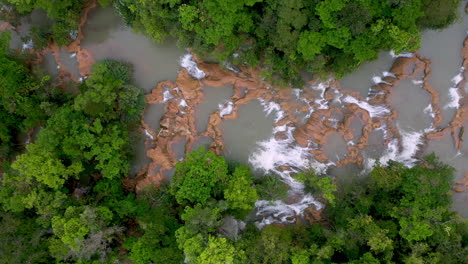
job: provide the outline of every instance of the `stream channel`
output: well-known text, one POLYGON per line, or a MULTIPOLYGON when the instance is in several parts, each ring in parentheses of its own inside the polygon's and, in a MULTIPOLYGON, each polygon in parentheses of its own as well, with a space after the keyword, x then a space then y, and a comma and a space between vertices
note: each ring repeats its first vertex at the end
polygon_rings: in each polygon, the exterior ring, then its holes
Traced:
MULTIPOLYGON (((466 183, 468 175, 468 105, 467 101, 468 85, 463 66, 468 58, 463 53, 464 41, 467 36, 468 16, 464 14, 463 1, 458 21, 443 31, 427 31, 422 34, 421 50, 414 54, 395 55, 391 51, 381 52, 376 60, 364 64, 340 80, 331 79, 312 82, 295 89, 282 89, 271 87, 255 75, 222 68, 220 65, 199 62, 189 53, 177 47, 174 39, 157 45, 142 34, 133 32, 111 8, 98 8, 91 10, 86 24, 81 29, 83 36, 78 52, 86 50, 95 61, 108 58, 128 61, 134 65, 134 82, 145 91, 147 101, 140 134, 136 135, 135 159, 132 163, 132 175, 139 174, 137 187, 171 178, 174 164, 198 146, 205 146, 226 157, 229 161, 248 164, 257 175, 277 173, 291 188, 289 201, 257 201, 258 225, 276 222, 292 222, 309 207, 320 209, 323 205, 308 194, 304 194, 302 184, 294 181, 293 174, 308 168, 334 176, 339 180, 344 180, 352 174, 359 176, 378 162, 384 164, 390 160, 397 160, 411 167, 424 155, 435 152, 441 160, 456 168, 456 176, 453 195, 454 207, 462 216, 468 217, 468 193, 466 183)), ((43 57, 43 66, 55 79, 61 69, 58 63, 81 82, 85 77, 79 69, 79 60, 75 54, 62 48, 58 56, 49 50, 43 57)), ((43 14, 36 12, 23 21, 21 33, 13 31, 12 48, 28 49, 27 43, 20 40, 30 24, 41 23, 43 14)))

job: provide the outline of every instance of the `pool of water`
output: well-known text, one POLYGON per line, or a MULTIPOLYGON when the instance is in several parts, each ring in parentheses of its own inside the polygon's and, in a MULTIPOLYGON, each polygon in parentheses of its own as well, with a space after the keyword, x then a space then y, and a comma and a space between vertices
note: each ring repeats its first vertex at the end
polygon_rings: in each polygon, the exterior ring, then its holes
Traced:
POLYGON ((232 86, 216 87, 204 86, 202 92, 203 90, 203 98, 201 103, 196 106, 195 111, 195 121, 196 127, 198 132, 202 132, 206 130, 209 120, 210 115, 218 110, 220 104, 224 104, 232 97, 234 92, 232 86))
POLYGON ((166 80, 175 80, 179 69, 179 58, 186 52, 177 47, 174 40, 169 40, 160 44, 155 43, 148 38, 141 34, 133 32, 131 28, 125 26, 123 20, 117 15, 113 9, 109 8, 99 8, 91 11, 88 21, 84 29, 85 38, 82 41, 82 48, 89 50, 96 60, 100 60, 108 58, 123 60, 132 63, 134 67, 134 77, 136 84, 142 88, 147 93, 151 91, 159 81, 166 80))
POLYGON ((239 162, 247 165, 249 157, 256 148, 256 143, 260 141, 269 139, 271 137, 274 121, 274 117, 271 115, 266 116, 263 106, 257 101, 254 101, 248 104, 239 106, 238 114, 239 118, 235 120, 223 120, 222 129, 224 136, 223 140, 225 144, 224 154, 228 160, 239 162))
POLYGON ((62 48, 60 52, 60 56, 59 57, 60 61, 67 71, 72 74, 75 78, 79 79, 81 76, 79 72, 77 59, 75 53, 71 53, 67 52, 65 48, 62 48))
POLYGON ((459 11, 459 18, 456 23, 441 31, 429 30, 423 33, 421 47, 418 53, 431 60, 432 77, 430 79, 430 84, 440 93, 440 105, 442 109, 443 121, 443 125, 448 124, 455 112, 454 108, 447 107, 452 98, 449 93, 449 89, 455 85, 452 80, 460 71, 463 59, 461 53, 464 39, 467 35, 466 30, 468 30, 468 16, 464 14, 465 1, 463 1, 459 11))
POLYGON ((347 144, 344 139, 341 135, 335 132, 333 132, 327 137, 326 142, 323 147, 324 154, 328 157, 329 161, 333 162, 337 162, 339 160, 343 159, 344 157, 348 152, 347 148, 347 144))
POLYGON ((398 113, 396 121, 397 125, 402 129, 406 131, 421 131, 431 126, 432 120, 430 113, 426 110, 431 102, 431 95, 423 89, 421 84, 413 83, 414 80, 404 79, 397 85, 392 87, 392 91, 390 97, 390 103, 393 109, 395 109, 398 113))
POLYGON ((378 76, 382 76, 383 72, 388 71, 393 63, 394 59, 388 52, 381 52, 376 60, 364 63, 358 67, 355 71, 344 76, 340 81, 340 83, 343 89, 354 91, 358 92, 365 98, 368 94, 369 89, 375 84, 372 79, 373 77, 378 76))
POLYGON ((148 124, 151 129, 156 132, 159 129, 160 125, 159 123, 161 118, 164 114, 164 104, 147 104, 146 107, 143 118, 145 123, 148 124))

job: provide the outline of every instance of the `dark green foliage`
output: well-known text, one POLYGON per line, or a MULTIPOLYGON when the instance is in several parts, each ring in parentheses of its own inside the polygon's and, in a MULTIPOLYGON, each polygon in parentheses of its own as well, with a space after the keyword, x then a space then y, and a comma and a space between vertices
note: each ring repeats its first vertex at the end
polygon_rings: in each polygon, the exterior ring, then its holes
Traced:
POLYGON ((282 200, 286 198, 289 190, 289 186, 282 181, 278 176, 274 175, 266 175, 262 177, 257 179, 256 180, 256 187, 258 195, 261 200, 282 200))
MULTIPOLYGON (((45 83, 37 81, 23 64, 5 53, 0 54, 0 58, 9 64, 1 64, 13 72, 5 71, 4 78, 0 79, 4 91, 0 95, 1 107, 14 114, 16 120, 8 116, 0 115, 6 121, 0 126, 1 140, 11 144, 11 138, 24 127, 29 128, 41 124, 43 126, 34 142, 27 145, 25 152, 17 156, 15 160, 2 176, 2 187, 0 191, 1 214, 8 212, 28 215, 34 223, 30 232, 35 236, 35 232, 48 235, 43 240, 39 234, 36 239, 42 239, 40 249, 32 239, 30 247, 38 250, 38 264, 53 258, 57 261, 71 261, 79 263, 103 262, 114 258, 112 251, 118 245, 124 230, 123 225, 131 219, 143 214, 148 207, 135 200, 134 194, 127 194, 122 190, 121 179, 128 174, 130 149, 129 128, 136 125, 142 113, 142 92, 137 88, 129 85, 131 68, 128 64, 112 61, 96 63, 92 76, 81 87, 83 92, 71 102, 52 101, 54 94, 49 92, 45 83), (34 117, 33 106, 44 110, 42 116, 34 118, 30 125, 21 124, 21 120, 34 117), (90 106, 94 98, 105 108, 100 111, 89 112, 83 105, 90 106)), ((23 243, 24 234, 18 232, 18 243, 23 243)), ((18 259, 24 257, 19 253, 18 259)))
MULTIPOLYGON (((41 9, 46 11, 47 17, 53 21, 50 25, 44 26, 38 30, 42 32, 38 35, 36 34, 39 32, 33 32, 33 36, 40 36, 43 38, 52 38, 60 45, 67 45, 73 40, 71 32, 78 30, 78 26, 82 8, 84 7, 85 1, 83 0, 63 0, 59 1, 41 0, 21 1, 23 0, 3 0, 4 3, 16 8, 15 12, 18 12, 23 15, 30 13, 34 9, 41 9)), ((38 42, 39 46, 41 46, 45 43, 38 42)))
POLYGON ((80 86, 81 94, 76 97, 74 104, 74 108, 96 118, 98 117, 106 120, 118 119, 132 121, 136 121, 140 119, 144 106, 144 98, 143 94, 139 88, 128 83, 131 81, 131 65, 121 62, 113 60, 105 60, 93 65, 92 75, 85 83, 80 86))
POLYGON ((318 175, 312 170, 308 170, 304 172, 296 175, 296 179, 304 183, 305 185, 305 190, 317 196, 324 198, 329 203, 333 204, 335 199, 335 193, 337 189, 336 185, 332 183, 332 179, 325 175, 318 175))
POLYGON ((260 236, 253 241, 252 247, 246 252, 253 263, 267 263, 276 264, 285 263, 290 257, 291 244, 293 239, 292 234, 289 229, 273 226, 267 226, 262 230, 260 236))
POLYGON ((36 223, 34 219, 24 214, 5 213, 0 211, 0 263, 50 263, 53 261, 48 252, 47 238, 50 234, 49 230, 43 228, 36 223))
MULTIPOLYGON (((329 203, 324 213, 327 221, 326 225, 315 224, 302 226, 268 226, 260 231, 252 226, 245 231, 241 240, 236 242, 236 247, 245 251, 247 263, 289 263, 298 264, 323 263, 467 263, 468 243, 468 223, 450 210, 450 185, 454 169, 440 163, 433 155, 425 158, 423 164, 410 168, 398 163, 390 163, 388 167, 377 166, 367 178, 356 179, 353 183, 339 186, 334 203, 329 203)), ((319 180, 327 178, 307 172, 298 178, 305 181, 306 185, 318 184, 319 180)), ((324 190, 316 187, 315 191, 324 190)))
POLYGON ((10 37, 9 32, 0 32, 0 160, 8 158, 16 150, 19 145, 23 145, 25 142, 17 142, 17 135, 20 133, 25 133, 37 126, 44 124, 46 119, 55 111, 58 106, 67 100, 67 97, 60 93, 57 88, 48 85, 49 76, 45 76, 40 80, 31 75, 31 69, 14 53, 9 48, 9 43, 10 37))
POLYGON ((195 151, 188 155, 185 162, 176 163, 176 171, 171 182, 171 191, 172 193, 180 204, 187 204, 206 203, 211 196, 216 196, 219 186, 225 184, 227 180, 228 166, 224 158, 217 156, 212 152, 206 151, 202 146, 195 151))
POLYGON ((262 65, 265 77, 284 85, 299 85, 301 81, 298 73, 304 69, 320 74, 335 72, 338 77, 351 71, 365 61, 375 59, 379 51, 392 49, 396 52, 413 51, 419 48, 420 29, 445 27, 455 20, 460 0, 384 0, 380 1, 368 0, 277 0, 273 1, 255 0, 205 0, 191 1, 169 0, 154 1, 136 0, 120 0, 115 2, 116 7, 127 23, 137 30, 143 31, 155 40, 160 41, 170 36, 178 39, 181 46, 193 48, 200 55, 211 58, 214 53, 220 60, 231 61, 235 64, 254 66, 262 65))
POLYGON ((422 4, 422 11, 424 12, 424 16, 418 21, 419 26, 424 28, 441 29, 447 26, 453 22, 457 18, 458 8, 460 5, 461 0, 446 0, 442 1, 436 0, 421 0, 422 4))

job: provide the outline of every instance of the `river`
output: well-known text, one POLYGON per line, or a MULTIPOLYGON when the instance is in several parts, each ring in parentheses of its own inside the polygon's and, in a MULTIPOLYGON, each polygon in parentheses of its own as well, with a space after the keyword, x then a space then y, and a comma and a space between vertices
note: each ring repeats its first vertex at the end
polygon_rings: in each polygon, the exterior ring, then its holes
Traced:
MULTIPOLYGON (((422 46, 420 51, 400 57, 389 51, 381 52, 376 60, 362 65, 355 71, 341 79, 315 80, 298 89, 281 89, 272 87, 247 69, 223 69, 220 65, 200 62, 186 51, 178 49, 173 39, 158 45, 127 27, 111 8, 97 8, 90 11, 86 24, 81 29, 83 36, 78 47, 44 52, 43 67, 56 78, 63 69, 80 81, 86 77, 81 54, 90 55, 94 61, 109 58, 127 61, 134 65, 134 81, 147 95, 147 104, 143 118, 141 133, 136 135, 135 156, 132 167, 132 175, 139 174, 137 187, 170 179, 175 162, 183 159, 186 153, 199 146, 205 146, 226 157, 231 162, 247 163, 258 175, 276 173, 291 187, 291 196, 296 197, 287 201, 257 201, 258 225, 276 222, 291 222, 309 206, 318 209, 323 206, 310 195, 302 192, 303 185, 293 180, 293 174, 309 167, 321 173, 327 173, 345 182, 350 175, 360 175, 372 168, 376 162, 385 163, 392 159, 413 166, 424 155, 434 152, 445 162, 457 168, 453 198, 455 211, 468 218, 466 175, 468 171, 468 101, 462 96, 468 93, 462 51, 468 28, 468 16, 464 15, 464 1, 460 9, 461 19, 443 31, 427 31, 422 34, 422 46)), ((19 34, 14 33, 12 47, 19 48, 23 47, 19 34)), ((32 18, 23 24, 35 23, 32 18)))

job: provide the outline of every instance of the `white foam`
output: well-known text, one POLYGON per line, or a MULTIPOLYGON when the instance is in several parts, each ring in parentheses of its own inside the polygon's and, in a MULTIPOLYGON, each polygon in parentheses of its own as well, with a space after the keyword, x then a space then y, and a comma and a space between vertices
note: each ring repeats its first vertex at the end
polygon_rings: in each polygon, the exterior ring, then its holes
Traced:
POLYGON ((328 120, 332 123, 332 127, 336 129, 337 129, 339 121, 338 119, 334 118, 329 118, 328 120))
POLYGON ((240 69, 233 65, 233 64, 229 62, 225 62, 223 63, 225 68, 233 72, 238 73, 240 72, 240 69))
POLYGON ((435 117, 435 113, 433 111, 432 105, 431 103, 422 111, 426 114, 428 114, 433 118, 435 117))
POLYGON ((321 91, 320 97, 323 98, 324 98, 324 96, 325 92, 328 87, 329 86, 325 83, 319 83, 318 85, 314 85, 313 84, 312 89, 319 91, 321 91))
POLYGON ((366 97, 366 101, 368 101, 378 96, 379 95, 384 95, 386 93, 385 90, 376 89, 372 88, 370 88, 368 92, 368 96, 366 97))
POLYGON ((389 77, 396 78, 396 76, 391 72, 384 71, 383 74, 384 77, 389 77))
POLYGON ((220 111, 219 113, 220 117, 231 114, 233 110, 234 106, 233 102, 229 101, 227 103, 223 104, 219 104, 218 107, 220 111))
POLYGON ((423 132, 419 132, 415 131, 407 132, 403 130, 399 129, 401 137, 401 152, 399 149, 399 139, 393 139, 388 145, 385 153, 379 160, 381 165, 387 165, 390 160, 400 162, 404 164, 408 167, 414 166, 417 161, 414 157, 422 144, 423 132))
POLYGON ((70 54, 70 58, 75 58, 77 55, 77 53, 75 52, 70 54))
POLYGON ((165 89, 165 91, 163 93, 163 99, 162 103, 164 103, 174 98, 174 97, 169 90, 170 89, 165 89))
POLYGON ((303 147, 296 143, 292 133, 295 128, 291 126, 284 125, 273 128, 273 135, 279 132, 286 134, 286 139, 277 139, 273 136, 269 139, 257 143, 257 149, 249 156, 249 162, 254 168, 262 170, 265 173, 273 173, 279 175, 283 181, 291 187, 290 192, 299 195, 303 195, 302 199, 298 202, 293 204, 286 204, 281 201, 269 201, 261 200, 256 202, 257 212, 257 216, 264 217, 261 221, 256 223, 259 228, 275 222, 288 223, 294 222, 294 216, 298 216, 302 215, 305 209, 311 206, 315 206, 318 210, 324 206, 317 201, 309 194, 303 194, 304 185, 300 182, 295 181, 291 174, 296 173, 308 168, 312 168, 319 173, 325 173, 327 169, 332 163, 324 164, 315 160, 309 152, 310 147, 314 142, 309 142, 308 147, 303 147), (281 166, 284 166, 282 170, 277 169, 281 166), (285 171, 284 167, 290 168, 285 171))
POLYGON ((461 72, 452 78, 452 80, 451 81, 455 84, 453 85, 457 85, 463 80, 463 76, 462 72, 464 71, 461 72))
POLYGON ((424 81, 422 80, 412 80, 412 83, 416 85, 419 85, 424 83, 424 81))
POLYGON ((254 167, 263 171, 266 173, 273 172, 281 176, 284 181, 294 189, 302 189, 302 184, 297 182, 290 176, 290 172, 298 172, 309 167, 310 167, 320 173, 324 173, 328 167, 328 164, 323 164, 318 162, 313 159, 312 155, 308 152, 309 148, 303 147, 296 143, 292 133, 295 128, 291 126, 283 125, 274 128, 273 135, 279 132, 285 133, 287 139, 278 140, 273 136, 267 140, 258 142, 257 145, 257 149, 249 156, 249 161, 254 167), (285 166, 290 167, 290 171, 281 171, 277 169, 280 166, 285 166))
POLYGON ((361 108, 369 112, 370 117, 383 117, 387 115, 391 112, 387 107, 383 106, 376 106, 372 105, 365 101, 361 101, 352 96, 348 95, 346 95, 343 100, 346 103, 352 103, 357 105, 361 108))
POLYGON ((450 88, 449 89, 450 102, 446 104, 444 108, 454 108, 458 109, 460 106, 459 101, 461 100, 461 96, 458 91, 458 88, 452 88, 454 87, 450 88))
POLYGON ((291 216, 301 215, 308 207, 315 206, 318 211, 324 206, 322 204, 313 198, 310 194, 305 194, 299 202, 292 204, 287 204, 281 201, 272 201, 260 200, 255 203, 255 205, 257 208, 257 216, 262 216, 269 215, 263 218, 260 222, 256 222, 256 226, 260 229, 267 225, 277 222, 286 223, 295 223, 295 218, 291 216))
POLYGON ((384 83, 388 85, 390 85, 392 84, 383 80, 382 79, 380 76, 375 76, 373 77, 372 78, 372 79, 375 84, 384 83))
POLYGON ((394 58, 403 57, 405 57, 410 58, 414 56, 414 53, 406 52, 401 53, 399 54, 395 54, 394 50, 391 50, 389 54, 394 58))
POLYGON ((76 40, 78 36, 79 33, 78 30, 72 30, 69 32, 69 36, 74 40, 76 40))
POLYGON ((381 123, 381 126, 376 129, 376 131, 380 131, 380 129, 383 133, 383 137, 386 141, 388 139, 388 135, 387 124, 385 123, 381 123))
POLYGON ((145 135, 151 139, 152 141, 154 139, 153 135, 150 133, 149 132, 146 128, 145 131, 145 135))
POLYGON ((281 108, 281 106, 277 103, 272 101, 268 102, 261 98, 258 98, 258 99, 263 107, 264 107, 264 110, 268 116, 274 112, 276 113, 275 122, 277 122, 284 118, 285 117, 285 113, 281 108))
POLYGON ((179 106, 182 107, 188 107, 188 106, 187 102, 183 99, 181 99, 179 103, 179 106))
POLYGON ((292 89, 293 96, 294 94, 297 99, 298 99, 302 98, 301 97, 302 90, 297 88, 293 88, 295 89, 292 89))
POLYGON ((24 50, 28 50, 33 49, 34 45, 34 42, 31 40, 28 41, 22 44, 22 48, 23 52, 24 50))
POLYGON ((366 174, 371 171, 374 167, 376 162, 376 159, 370 158, 368 158, 364 160, 364 168, 362 172, 360 173, 362 174, 366 174))
POLYGON ((180 62, 181 67, 185 68, 193 78, 198 79, 202 79, 206 77, 205 72, 199 69, 197 64, 193 59, 193 55, 189 53, 187 53, 181 57, 180 62))

